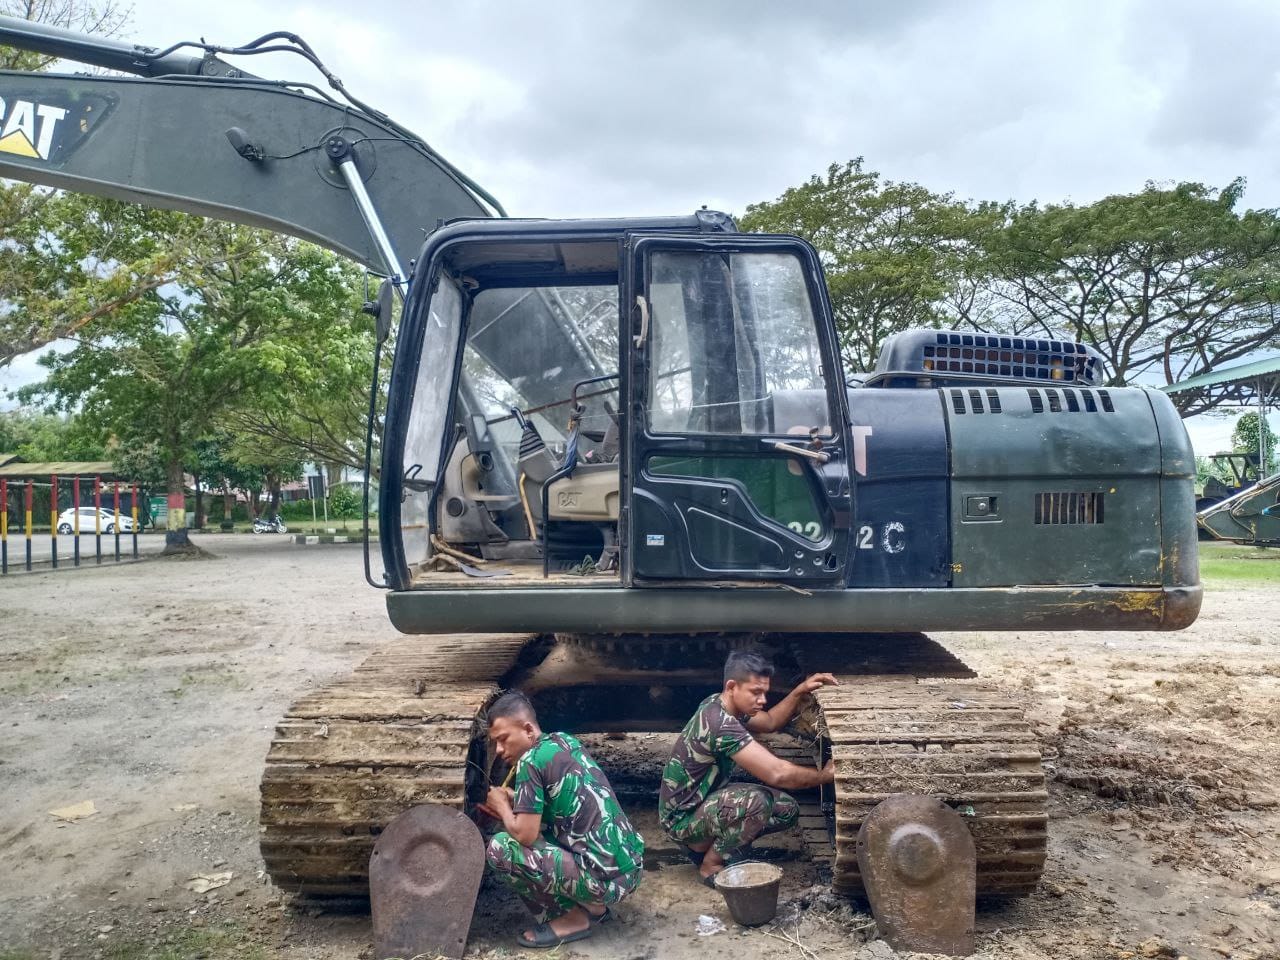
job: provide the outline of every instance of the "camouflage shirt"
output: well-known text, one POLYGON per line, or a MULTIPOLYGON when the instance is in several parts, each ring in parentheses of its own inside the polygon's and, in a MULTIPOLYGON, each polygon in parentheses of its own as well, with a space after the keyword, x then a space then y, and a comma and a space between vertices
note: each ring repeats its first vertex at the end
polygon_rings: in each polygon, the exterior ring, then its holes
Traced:
POLYGON ((677 826, 697 809, 709 795, 727 782, 734 763, 732 758, 754 739, 745 726, 745 718, 738 718, 726 712, 721 704, 720 693, 716 693, 704 700, 675 743, 671 757, 664 768, 659 798, 659 818, 665 830, 677 826))
POLYGON ((596 865, 603 873, 603 879, 613 879, 641 868, 645 843, 621 809, 607 777, 574 737, 564 733, 544 733, 517 762, 513 785, 514 797, 512 808, 515 813, 541 814, 543 837, 596 865))

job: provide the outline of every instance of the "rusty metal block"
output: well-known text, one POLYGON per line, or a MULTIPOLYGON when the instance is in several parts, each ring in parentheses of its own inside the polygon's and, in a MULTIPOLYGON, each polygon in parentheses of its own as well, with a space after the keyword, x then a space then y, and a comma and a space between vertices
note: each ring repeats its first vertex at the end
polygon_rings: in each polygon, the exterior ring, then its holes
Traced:
POLYGON ((462 957, 485 864, 485 845, 478 827, 456 809, 435 805, 418 805, 395 818, 377 839, 368 866, 375 954, 377 960, 395 957, 462 957))
POLYGON ((973 953, 976 877, 976 857, 972 835, 960 815, 934 797, 899 793, 878 804, 865 819, 857 840, 858 864, 880 935, 895 950, 965 957, 973 953))

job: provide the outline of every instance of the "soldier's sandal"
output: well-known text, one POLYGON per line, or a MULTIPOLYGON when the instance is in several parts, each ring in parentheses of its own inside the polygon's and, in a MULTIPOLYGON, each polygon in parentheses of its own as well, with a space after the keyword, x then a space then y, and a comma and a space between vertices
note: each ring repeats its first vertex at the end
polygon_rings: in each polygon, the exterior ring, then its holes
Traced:
POLYGON ((540 949, 557 947, 562 944, 588 938, 592 935, 593 929, 591 925, 585 929, 560 936, 546 923, 540 923, 532 929, 533 938, 526 938, 523 932, 517 935, 516 940, 519 945, 526 948, 540 949))

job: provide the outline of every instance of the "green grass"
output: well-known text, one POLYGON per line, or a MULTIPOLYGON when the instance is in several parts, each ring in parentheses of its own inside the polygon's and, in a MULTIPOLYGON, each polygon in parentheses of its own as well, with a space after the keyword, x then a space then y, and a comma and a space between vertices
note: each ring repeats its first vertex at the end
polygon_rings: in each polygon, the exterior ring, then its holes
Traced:
MULTIPOLYGON (((268 955, 261 946, 254 944, 244 932, 234 929, 220 930, 185 930, 167 938, 169 942, 125 941, 112 944, 106 947, 103 955, 109 960, 191 960, 196 957, 212 960, 268 960, 268 955)), ((19 955, 17 960, 26 960, 19 955)), ((6 959, 0 954, 0 960, 6 959)))
POLYGON ((1201 542, 1199 546, 1200 568, 1202 581, 1206 589, 1259 589, 1280 588, 1280 548, 1252 548, 1224 542, 1201 542))

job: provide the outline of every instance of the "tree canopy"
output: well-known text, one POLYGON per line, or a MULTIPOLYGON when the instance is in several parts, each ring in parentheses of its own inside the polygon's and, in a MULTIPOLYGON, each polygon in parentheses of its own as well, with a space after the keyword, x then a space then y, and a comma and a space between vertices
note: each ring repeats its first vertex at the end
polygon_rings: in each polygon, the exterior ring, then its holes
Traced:
MULTIPOLYGON (((1148 184, 1136 193, 1106 197, 1089 204, 962 202, 917 184, 893 182, 865 169, 861 158, 832 167, 771 201, 749 206, 741 226, 752 231, 793 233, 808 239, 818 249, 825 269, 844 358, 851 371, 869 369, 888 335, 913 327, 953 326, 983 331, 1076 339, 1097 348, 1108 361, 1111 383, 1178 382, 1280 345, 1280 218, 1275 210, 1243 210, 1244 180, 1217 189, 1200 183, 1148 184)), ((1189 394, 1172 397, 1184 416, 1210 408, 1189 394)))
MULTIPOLYGON (((1280 221, 1273 210, 1238 210, 1245 186, 1239 179, 1220 191, 1194 182, 1165 187, 1150 184, 1136 194, 1107 197, 1087 206, 1033 204, 1010 210, 1002 225, 981 234, 981 253, 970 281, 982 292, 956 315, 978 329, 1044 336, 1065 335, 1098 348, 1107 359, 1114 384, 1122 385, 1142 379, 1173 383, 1227 365, 1280 342, 1280 221)), ((1197 412, 1190 394, 1172 397, 1185 413, 1197 412)))
MULTIPOLYGON (((350 361, 363 342, 372 354, 372 334, 363 320, 352 325, 359 301, 356 269, 314 245, 236 225, 208 221, 175 212, 129 207, 105 199, 81 197, 87 221, 134 223, 148 246, 182 251, 180 269, 169 282, 97 318, 76 334, 72 350, 43 356, 46 379, 19 392, 23 399, 41 401, 52 409, 78 413, 84 425, 128 449, 154 449, 163 465, 170 494, 182 493, 184 471, 198 464, 198 441, 217 432, 236 432, 241 464, 263 463, 243 450, 253 437, 236 428, 245 412, 289 409, 316 393, 339 388, 339 396, 350 396, 369 368, 350 361)), ((299 443, 284 451, 274 450, 275 460, 293 462, 299 458, 299 443)))
POLYGON ((749 205, 740 225, 747 231, 794 234, 809 240, 818 250, 825 270, 844 361, 850 372, 870 370, 887 336, 914 327, 938 325, 948 291, 954 286, 969 252, 967 240, 978 224, 994 215, 987 207, 970 208, 947 194, 935 194, 919 184, 887 181, 876 172, 865 170, 862 157, 843 164, 832 164, 824 176, 814 176, 800 186, 788 189, 776 200, 749 205))

